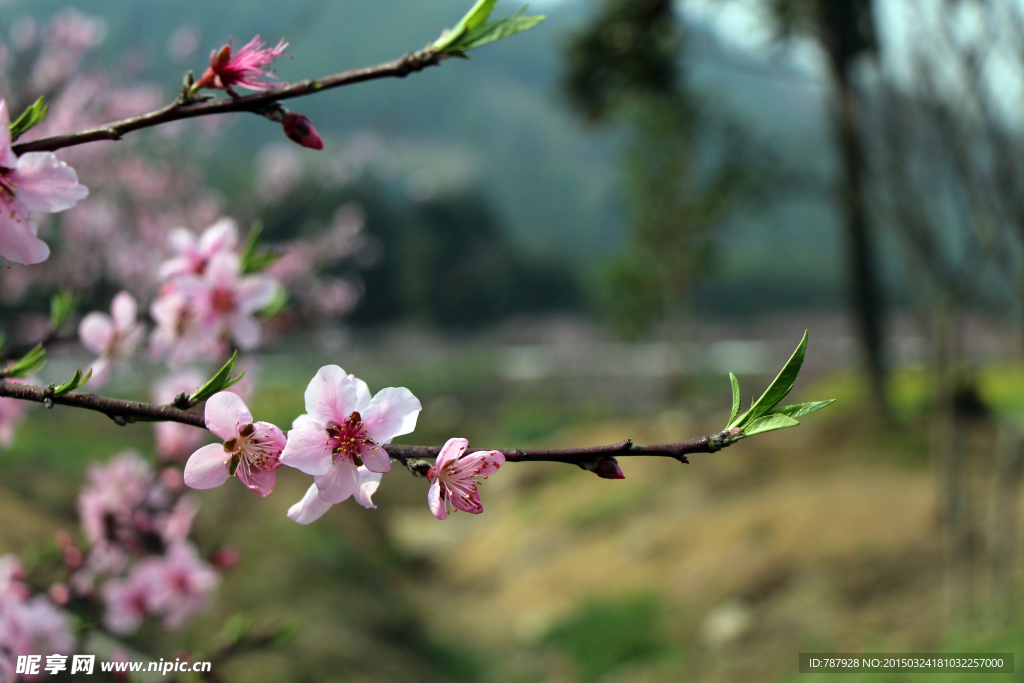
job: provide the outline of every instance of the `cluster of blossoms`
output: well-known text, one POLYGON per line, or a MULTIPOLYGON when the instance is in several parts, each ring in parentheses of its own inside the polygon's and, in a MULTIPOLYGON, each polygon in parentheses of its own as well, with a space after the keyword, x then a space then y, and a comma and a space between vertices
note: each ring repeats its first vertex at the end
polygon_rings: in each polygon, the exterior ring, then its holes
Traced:
POLYGON ((79 494, 78 509, 88 549, 84 554, 67 539, 63 550, 65 561, 73 570, 69 583, 73 595, 101 600, 105 607, 104 622, 109 630, 120 635, 132 634, 146 617, 161 617, 165 628, 176 629, 184 625, 190 617, 205 607, 219 582, 219 574, 211 564, 201 559, 189 535, 198 506, 194 498, 183 492, 180 470, 170 467, 157 472, 136 453, 128 452, 115 457, 105 464, 90 467, 88 483, 79 494))
POLYGON ((15 680, 15 663, 18 656, 33 655, 74 654, 75 644, 69 617, 46 596, 39 594, 34 595, 28 584, 24 582, 25 574, 20 560, 12 555, 2 555, 0 559, 0 683, 7 683, 15 680))
MULTIPOLYGON (((288 510, 288 518, 305 525, 321 517, 330 507, 352 497, 362 506, 373 509, 372 495, 377 489, 384 473, 391 471, 391 459, 383 447, 396 437, 413 432, 422 404, 407 388, 385 388, 372 397, 366 383, 335 365, 321 367, 304 392, 306 412, 295 419, 286 437, 275 425, 256 421, 242 400, 231 392, 219 392, 206 402, 205 419, 208 429, 225 442, 202 447, 190 456, 184 470, 184 484, 197 489, 217 488, 234 475, 248 488, 266 497, 276 483, 276 470, 285 464, 313 476, 313 482, 302 499, 288 510)), ((431 484, 427 500, 434 515, 443 521, 450 510, 458 509, 477 514, 483 511, 476 485, 503 465, 505 458, 498 450, 464 454, 469 443, 464 439, 450 439, 427 474, 431 484)))

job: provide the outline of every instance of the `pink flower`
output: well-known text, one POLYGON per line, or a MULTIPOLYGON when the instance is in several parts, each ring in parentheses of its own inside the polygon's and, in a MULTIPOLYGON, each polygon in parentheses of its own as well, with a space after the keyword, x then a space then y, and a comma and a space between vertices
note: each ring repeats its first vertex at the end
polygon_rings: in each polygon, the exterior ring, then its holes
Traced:
POLYGON ((173 546, 164 557, 151 557, 141 561, 135 571, 146 572, 152 590, 148 597, 147 608, 153 612, 164 614, 164 626, 171 630, 181 628, 193 615, 206 607, 213 591, 219 583, 220 577, 214 568, 200 558, 192 543, 183 542, 173 546))
POLYGON ((152 469, 137 453, 129 451, 114 457, 108 463, 91 465, 88 471, 89 481, 78 496, 78 510, 87 540, 92 546, 107 541, 122 541, 134 531, 136 522, 134 511, 144 505, 150 497, 150 487, 152 480, 152 469))
POLYGON ((253 423, 252 415, 242 400, 232 392, 219 392, 207 401, 205 409, 206 425, 213 434, 225 440, 223 444, 211 444, 197 450, 187 461, 184 472, 184 481, 190 488, 205 489, 219 487, 233 474, 248 488, 265 497, 273 490, 276 482, 276 469, 281 466, 280 457, 285 446, 285 437, 281 430, 272 424, 261 422, 253 423))
POLYGON ((230 253, 236 246, 238 239, 237 226, 234 220, 227 218, 222 218, 211 226, 197 239, 193 233, 184 228, 175 229, 170 234, 168 240, 172 249, 176 252, 177 256, 163 263, 160 268, 160 278, 172 278, 179 275, 190 274, 201 275, 212 258, 221 253, 230 253))
MULTIPOLYGON (((303 498, 289 509, 287 513, 288 518, 302 525, 307 525, 320 518, 333 505, 320 497, 317 486, 314 482, 309 488, 303 498)), ((364 465, 357 468, 358 480, 357 488, 353 494, 354 499, 365 508, 376 508, 372 501, 371 497, 378 487, 381 480, 382 474, 368 470, 364 465)))
POLYGON ((30 593, 28 585, 22 581, 25 577, 23 567, 19 558, 12 554, 0 555, 0 612, 8 605, 25 601, 30 593))
POLYGON ((355 493, 361 488, 358 467, 363 465, 371 472, 383 473, 391 470, 390 458, 382 447, 395 437, 414 431, 421 404, 407 388, 385 388, 371 399, 368 385, 334 365, 321 367, 304 392, 307 414, 296 419, 281 459, 282 463, 313 475, 320 499, 336 505, 355 493))
POLYGON ((111 305, 111 316, 101 312, 91 312, 83 318, 79 327, 79 338, 84 347, 100 355, 91 365, 92 373, 88 384, 97 388, 103 386, 109 378, 112 365, 115 361, 131 358, 142 339, 145 332, 143 326, 137 323, 137 305, 135 299, 127 291, 122 291, 113 298, 111 305))
POLYGON ((481 481, 498 470, 505 461, 504 455, 498 451, 480 451, 467 455, 463 455, 468 446, 468 440, 460 438, 454 438, 447 441, 427 475, 431 483, 428 495, 428 503, 431 510, 438 519, 445 520, 451 508, 477 514, 483 511, 477 486, 481 481))
POLYGON ((233 53, 233 39, 219 50, 211 51, 208 68, 193 86, 194 90, 201 88, 217 88, 231 92, 231 86, 238 85, 253 91, 264 91, 276 86, 256 79, 267 77, 273 78, 272 72, 265 69, 277 58, 281 57, 289 43, 283 39, 273 48, 265 49, 266 44, 258 34, 237 52, 233 53))
POLYGON ((279 287, 275 279, 262 275, 242 276, 239 258, 231 253, 219 253, 211 259, 202 276, 183 276, 176 281, 177 288, 189 303, 204 336, 211 337, 228 334, 242 350, 253 348, 259 344, 261 333, 259 323, 253 315, 270 303, 279 287))
POLYGON ((67 616, 42 595, 38 595, 30 600, 9 605, 0 614, 0 650, 5 650, 13 656, 24 655, 34 655, 71 654, 74 650, 74 644, 67 616))
POLYGON ((104 622, 108 629, 117 635, 129 635, 136 631, 145 617, 159 612, 159 605, 154 602, 154 596, 163 589, 166 582, 166 573, 163 560, 156 561, 144 561, 137 563, 127 578, 110 580, 103 586, 102 595, 106 609, 104 622))
MULTIPOLYGON (((185 424, 170 422, 159 422, 154 424, 157 452, 163 458, 169 460, 183 460, 203 442, 205 434, 202 430, 185 424)), ((159 404, 170 404, 178 394, 192 392, 203 384, 203 377, 194 372, 185 371, 162 380, 154 386, 152 394, 155 402, 159 404)))
POLYGON ((283 128, 287 137, 298 144, 304 147, 316 150, 322 150, 324 146, 323 141, 310 121, 306 116, 292 112, 288 112, 285 116, 283 122, 283 128))
POLYGON ((29 211, 56 213, 70 208, 88 195, 88 189, 77 182, 76 172, 58 159, 53 153, 26 153, 19 157, 14 154, 9 126, 10 120, 6 102, 0 98, 0 258, 16 263, 28 265, 45 261, 49 255, 49 247, 36 237, 37 225, 27 217, 29 211))

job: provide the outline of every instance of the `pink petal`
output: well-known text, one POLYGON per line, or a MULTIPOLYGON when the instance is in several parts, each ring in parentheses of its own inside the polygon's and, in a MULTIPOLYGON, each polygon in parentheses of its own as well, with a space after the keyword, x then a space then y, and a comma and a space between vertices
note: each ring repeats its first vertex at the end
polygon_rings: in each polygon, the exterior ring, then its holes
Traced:
POLYGON ((90 366, 91 374, 87 383, 91 389, 98 389, 103 387, 107 382, 109 378, 112 364, 109 358, 102 356, 94 361, 90 366))
POLYGON ((273 300, 278 288, 277 282, 272 278, 266 276, 255 275, 242 278, 236 289, 236 298, 238 309, 244 313, 254 313, 265 307, 273 300))
POLYGON ((236 471, 237 478, 249 489, 257 493, 262 497, 265 497, 271 493, 276 483, 276 471, 271 470, 267 471, 255 469, 251 469, 242 462, 236 471))
POLYGON ((92 312, 85 316, 80 323, 78 332, 80 341, 84 347, 99 355, 106 354, 113 340, 115 331, 113 319, 105 313, 99 312, 92 312))
POLYGON ((209 282, 218 287, 233 288, 239 277, 240 271, 240 264, 238 256, 232 253, 226 253, 222 252, 214 256, 208 263, 206 273, 206 278, 209 282))
POLYGON ((198 250, 204 257, 209 258, 220 252, 232 250, 237 242, 237 226, 234 220, 230 218, 222 218, 205 230, 199 241, 198 250))
POLYGON ((18 157, 13 153, 11 135, 9 127, 10 123, 9 114, 5 100, 0 99, 0 167, 5 168, 12 169, 16 167, 18 157))
MULTIPOLYGON (((282 430, 275 425, 265 422, 254 422, 255 432, 259 438, 259 442, 265 447, 270 455, 276 457, 280 456, 287 443, 287 440, 282 430)), ((274 469, 280 466, 279 462, 274 464, 274 469)))
POLYGON ((292 426, 291 426, 294 431, 303 427, 307 424, 314 421, 307 414, 301 414, 293 420, 292 426))
POLYGON ((54 213, 71 208, 79 201, 88 196, 88 189, 79 183, 75 171, 50 152, 25 153, 18 158, 17 168, 9 175, 16 185, 16 199, 22 203, 27 210, 54 213))
POLYGON ((309 488, 301 500, 297 503, 290 507, 287 513, 288 518, 300 524, 305 525, 309 524, 318 519, 332 507, 332 504, 327 502, 320 498, 316 484, 312 484, 309 488))
POLYGON ((371 499, 372 494, 376 491, 379 486, 382 477, 380 473, 373 472, 362 466, 357 468, 357 472, 359 477, 357 489, 353 495, 356 501, 365 508, 376 508, 371 499))
POLYGON ((505 457, 500 451, 478 451, 462 458, 456 465, 457 472, 464 473, 468 477, 478 476, 486 477, 497 471, 505 461, 505 457))
POLYGON ((196 489, 208 489, 217 487, 225 483, 230 476, 230 455, 224 449, 222 444, 209 444, 195 451, 189 458, 184 469, 184 481, 187 486, 196 489))
POLYGON ((327 446, 327 434, 323 426, 310 420, 303 427, 289 431, 286 445, 280 458, 280 462, 288 466, 293 467, 307 474, 320 475, 326 474, 331 469, 332 457, 331 449, 327 446))
POLYGON ((182 226, 171 231, 168 237, 168 242, 172 249, 180 254, 187 256, 197 255, 198 247, 195 237, 192 232, 182 226))
POLYGON ((305 405, 307 413, 313 420, 326 426, 330 422, 341 424, 354 412, 363 412, 370 400, 370 393, 365 383, 351 375, 347 375, 338 365, 329 365, 321 368, 310 382, 305 392, 305 405))
POLYGON ((231 316, 227 321, 228 328, 233 338, 241 350, 249 350, 254 348, 259 345, 261 337, 261 327, 258 321, 249 315, 243 314, 236 314, 231 316))
POLYGON ((430 486, 428 493, 428 504, 432 513, 440 520, 446 519, 448 513, 444 502, 440 494, 440 481, 436 479, 430 486))
POLYGON ((365 410, 361 412, 364 424, 369 434, 379 443, 384 444, 389 443, 394 437, 414 432, 421 405, 418 399, 405 387, 398 388, 386 388, 377 393, 365 410))
POLYGON ((42 262, 48 258, 50 251, 46 243, 36 237, 36 224, 28 218, 25 208, 15 199, 11 199, 6 193, 0 192, 0 258, 23 265, 30 265, 42 262))
POLYGON ((391 459, 387 452, 380 446, 372 447, 364 446, 360 448, 360 455, 364 464, 368 470, 377 473, 386 473, 391 471, 391 459))
POLYGON ((435 467, 438 472, 446 466, 460 457, 468 447, 468 440, 461 438, 453 438, 448 440, 442 448, 435 462, 435 467))
POLYGON ((235 439, 238 427, 253 423, 252 415, 240 397, 233 393, 224 391, 216 394, 207 400, 205 408, 205 421, 208 429, 223 440, 235 439))
POLYGON ((135 327, 137 319, 137 307, 136 300, 126 291, 122 291, 113 298, 111 308, 112 317, 119 332, 125 332, 135 327))
POLYGON ((314 481, 318 489, 320 497, 327 502, 334 504, 340 503, 355 493, 359 486, 359 476, 356 468, 349 459, 341 459, 332 466, 327 473, 314 476, 314 481))
POLYGON ((450 494, 450 501, 457 509, 474 514, 481 514, 483 510, 478 490, 474 484, 470 483, 466 488, 464 492, 457 490, 450 494))

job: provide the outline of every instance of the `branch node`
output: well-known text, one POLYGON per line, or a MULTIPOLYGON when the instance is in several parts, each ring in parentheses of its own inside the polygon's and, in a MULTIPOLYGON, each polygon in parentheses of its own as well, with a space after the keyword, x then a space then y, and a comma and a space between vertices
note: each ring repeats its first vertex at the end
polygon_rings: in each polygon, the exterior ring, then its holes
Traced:
POLYGON ((181 392, 175 396, 172 405, 181 410, 187 410, 192 407, 192 403, 187 392, 181 392))
POLYGON ((428 471, 432 465, 430 462, 418 459, 409 458, 404 460, 404 464, 415 477, 424 478, 426 477, 428 471))
POLYGON ((133 420, 123 415, 117 414, 108 415, 113 421, 113 422, 119 426, 126 426, 133 420))

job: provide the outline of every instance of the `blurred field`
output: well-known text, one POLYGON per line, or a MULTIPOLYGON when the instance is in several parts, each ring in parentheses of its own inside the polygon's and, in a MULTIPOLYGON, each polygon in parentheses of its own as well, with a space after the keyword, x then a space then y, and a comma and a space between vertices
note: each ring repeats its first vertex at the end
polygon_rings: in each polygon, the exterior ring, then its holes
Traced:
MULTIPOLYGON (((996 628, 990 612, 985 554, 991 428, 981 423, 972 435, 970 470, 975 538, 973 614, 950 632, 944 623, 936 472, 926 456, 928 441, 913 371, 899 376, 903 426, 885 431, 866 418, 848 375, 834 370, 797 385, 795 400, 838 394, 842 402, 793 429, 752 439, 713 455, 694 456, 689 466, 653 459, 624 460, 625 481, 604 481, 575 468, 550 464, 509 465, 483 486, 484 515, 435 520, 426 508, 426 482, 397 469, 385 478, 371 511, 347 501, 311 527, 298 527, 283 516, 308 485, 308 478, 286 468, 272 497, 262 501, 235 485, 204 493, 195 532, 205 553, 229 542, 241 550, 243 561, 222 585, 216 607, 185 634, 161 634, 154 627, 129 640, 152 652, 205 651, 228 637, 217 625, 295 623, 299 633, 290 644, 238 657, 219 672, 229 681, 678 681, 796 681, 797 652, 1013 651, 1023 662, 1021 623, 996 628)), ((647 379, 508 379, 507 357, 483 341, 445 345, 440 339, 361 342, 329 356, 367 379, 372 390, 404 382, 423 400, 425 410, 410 443, 435 443, 457 433, 482 446, 608 444, 630 436, 640 443, 677 441, 718 430, 727 413, 725 378, 651 373, 647 379)), ((85 464, 132 445, 147 452, 151 431, 143 424, 120 429, 101 416, 38 408, 2 460, 8 476, 0 489, 0 552, 43 550, 57 528, 75 528, 73 500, 85 464)), ((253 409, 257 415, 284 424, 301 411, 303 385, 325 356, 316 352, 293 368, 267 361, 253 409)), ((1021 398, 996 378, 1017 376, 1006 368, 981 385, 991 402, 1010 408, 1021 398)), ((761 389, 766 379, 749 375, 742 380, 747 393, 761 389)), ((904 680, 873 674, 868 680, 904 680)))

